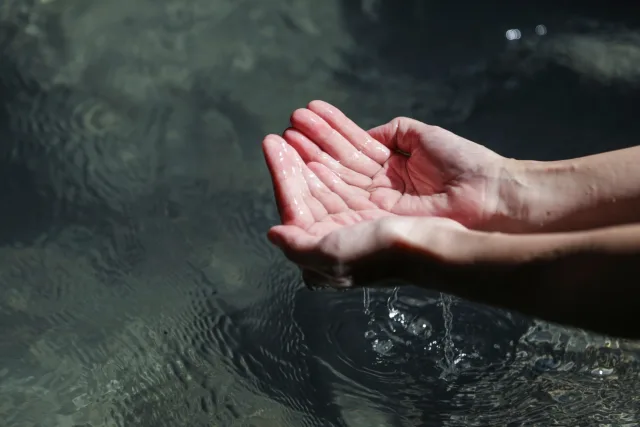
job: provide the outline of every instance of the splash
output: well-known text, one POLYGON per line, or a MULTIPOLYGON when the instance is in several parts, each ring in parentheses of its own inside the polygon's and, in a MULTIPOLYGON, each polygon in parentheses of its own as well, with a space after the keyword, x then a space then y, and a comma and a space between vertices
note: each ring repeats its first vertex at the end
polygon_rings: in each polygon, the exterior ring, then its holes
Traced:
MULTIPOLYGON (((363 293, 363 305, 364 313, 368 318, 367 327, 364 334, 365 338, 370 341, 371 349, 378 354, 379 363, 386 364, 395 353, 411 344, 416 338, 420 341, 431 336, 433 331, 431 324, 425 318, 407 313, 399 302, 399 287, 394 287, 381 310, 376 310, 372 302, 371 290, 364 288, 363 293)), ((453 326, 453 314, 451 309, 453 298, 448 294, 440 293, 438 306, 441 306, 443 323, 442 338, 439 344, 432 342, 428 347, 432 349, 440 348, 442 352, 439 360, 436 364, 440 372, 440 379, 449 380, 457 374, 457 365, 459 360, 452 334, 453 326)))

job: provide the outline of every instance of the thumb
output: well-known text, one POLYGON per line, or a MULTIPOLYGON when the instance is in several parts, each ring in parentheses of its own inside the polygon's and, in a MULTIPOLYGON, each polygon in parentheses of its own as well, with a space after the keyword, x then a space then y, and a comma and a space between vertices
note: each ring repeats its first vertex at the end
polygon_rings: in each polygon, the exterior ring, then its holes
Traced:
POLYGON ((287 258, 296 263, 301 264, 308 262, 313 250, 317 247, 318 238, 313 236, 303 229, 299 227, 291 225, 279 225, 271 228, 267 235, 270 241, 281 249, 287 258))
POLYGON ((409 155, 424 132, 429 127, 426 124, 410 118, 404 117, 398 117, 385 124, 369 129, 368 134, 391 150, 401 151, 409 155))
POLYGON ((388 148, 393 150, 397 149, 397 120, 399 119, 395 119, 390 122, 380 125, 369 130, 367 132, 371 137, 375 139, 388 148))

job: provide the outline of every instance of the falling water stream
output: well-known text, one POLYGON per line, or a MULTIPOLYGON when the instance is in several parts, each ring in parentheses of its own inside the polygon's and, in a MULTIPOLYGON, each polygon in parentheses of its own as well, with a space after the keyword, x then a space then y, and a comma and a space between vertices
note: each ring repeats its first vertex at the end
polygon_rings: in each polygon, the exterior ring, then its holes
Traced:
POLYGON ((444 327, 444 358, 441 365, 442 371, 441 378, 445 378, 455 374, 455 350, 452 335, 453 315, 451 310, 452 298, 449 294, 440 293, 440 304, 442 308, 442 312, 444 327))
POLYGON ((370 292, 368 288, 363 288, 363 297, 364 313, 368 315, 370 314, 370 303, 371 305, 370 296, 370 292))
MULTIPOLYGON (((371 307, 371 291, 367 288, 363 288, 363 300, 364 312, 369 318, 368 327, 364 336, 372 341, 372 349, 381 356, 380 362, 384 362, 384 357, 390 353, 394 346, 394 341, 398 341, 391 334, 400 328, 408 332, 412 335, 419 335, 426 329, 430 329, 431 325, 425 322, 422 318, 412 319, 400 310, 396 305, 398 299, 399 287, 394 287, 386 302, 385 319, 387 327, 382 326, 381 330, 375 331, 377 317, 371 307), (388 339, 383 338, 384 332, 389 332, 388 339)), ((452 296, 440 292, 438 304, 442 309, 443 328, 442 347, 443 353, 442 358, 438 364, 441 371, 440 379, 450 379, 456 374, 456 362, 455 345, 452 338, 453 316, 451 309, 452 296)))

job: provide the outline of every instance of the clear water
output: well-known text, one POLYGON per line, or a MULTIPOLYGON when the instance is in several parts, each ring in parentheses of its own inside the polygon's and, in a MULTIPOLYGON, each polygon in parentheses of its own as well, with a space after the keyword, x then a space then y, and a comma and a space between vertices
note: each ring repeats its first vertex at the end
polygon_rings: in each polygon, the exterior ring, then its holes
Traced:
POLYGON ((278 220, 259 143, 265 133, 282 131, 292 110, 317 97, 336 104, 366 128, 403 114, 442 125, 511 157, 544 159, 564 158, 635 144, 640 127, 637 115, 640 48, 637 16, 620 1, 606 8, 585 1, 532 7, 496 2, 353 1, 349 0, 5 0, 0 5, 0 415, 1 426, 304 426, 633 425, 639 421, 637 344, 556 326, 416 288, 378 289, 341 293, 308 292, 302 285, 297 270, 265 241, 265 231, 278 220))

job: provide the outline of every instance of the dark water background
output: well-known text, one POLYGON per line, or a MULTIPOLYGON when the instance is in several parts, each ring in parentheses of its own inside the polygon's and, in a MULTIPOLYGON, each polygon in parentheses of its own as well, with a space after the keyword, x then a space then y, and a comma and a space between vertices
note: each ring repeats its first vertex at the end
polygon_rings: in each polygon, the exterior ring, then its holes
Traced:
POLYGON ((640 127, 637 112, 640 71, 640 16, 624 3, 561 1, 527 7, 513 2, 452 2, 369 0, 3 0, 0 13, 0 426, 353 426, 638 425, 638 343, 621 341, 544 323, 454 299, 449 317, 440 295, 416 289, 372 291, 367 304, 362 292, 312 293, 302 288, 297 272, 265 241, 265 231, 278 221, 259 144, 263 134, 284 130, 290 111, 317 97, 334 103, 365 128, 403 114, 446 127, 508 156, 540 160, 572 157, 637 144, 640 127), (509 28, 521 31, 519 40, 506 40, 509 28))

